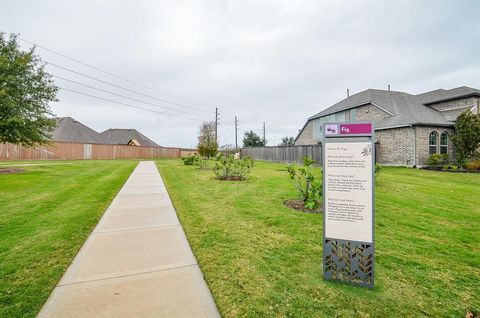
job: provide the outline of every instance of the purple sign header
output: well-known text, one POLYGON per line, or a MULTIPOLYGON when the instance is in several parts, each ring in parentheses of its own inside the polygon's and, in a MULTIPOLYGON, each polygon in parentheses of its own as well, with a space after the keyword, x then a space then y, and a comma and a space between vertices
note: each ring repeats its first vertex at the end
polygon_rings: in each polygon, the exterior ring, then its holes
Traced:
POLYGON ((324 132, 325 136, 334 136, 363 135, 371 135, 373 132, 373 127, 371 123, 341 123, 337 124, 324 124, 324 132))
POLYGON ((371 134, 372 132, 372 124, 370 123, 361 123, 357 124, 353 123, 355 124, 340 124, 340 128, 339 132, 341 135, 362 134, 371 134))

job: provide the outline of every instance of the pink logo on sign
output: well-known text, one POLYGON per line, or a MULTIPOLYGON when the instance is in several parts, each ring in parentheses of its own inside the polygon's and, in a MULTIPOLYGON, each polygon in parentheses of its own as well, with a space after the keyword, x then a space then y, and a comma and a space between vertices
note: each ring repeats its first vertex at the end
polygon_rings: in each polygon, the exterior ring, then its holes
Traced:
POLYGON ((368 123, 362 123, 358 124, 340 124, 339 134, 343 135, 347 135, 364 134, 371 134, 372 132, 372 124, 368 123))

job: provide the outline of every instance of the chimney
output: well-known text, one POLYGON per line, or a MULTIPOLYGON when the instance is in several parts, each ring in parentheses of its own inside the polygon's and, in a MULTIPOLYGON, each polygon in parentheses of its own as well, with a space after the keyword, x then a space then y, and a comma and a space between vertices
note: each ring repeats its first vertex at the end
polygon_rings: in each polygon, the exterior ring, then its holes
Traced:
POLYGON ((347 98, 349 98, 349 89, 347 89, 347 98))
POLYGON ((390 83, 388 86, 388 91, 390 91, 390 83))

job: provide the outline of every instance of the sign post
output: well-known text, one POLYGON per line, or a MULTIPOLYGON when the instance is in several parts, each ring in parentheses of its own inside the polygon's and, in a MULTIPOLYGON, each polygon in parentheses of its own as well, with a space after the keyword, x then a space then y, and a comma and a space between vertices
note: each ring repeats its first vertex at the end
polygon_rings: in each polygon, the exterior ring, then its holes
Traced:
POLYGON ((374 163, 375 154, 373 125, 369 123, 333 123, 324 125, 323 162, 323 209, 324 213, 323 256, 323 269, 324 279, 339 281, 370 288, 374 287, 374 163))

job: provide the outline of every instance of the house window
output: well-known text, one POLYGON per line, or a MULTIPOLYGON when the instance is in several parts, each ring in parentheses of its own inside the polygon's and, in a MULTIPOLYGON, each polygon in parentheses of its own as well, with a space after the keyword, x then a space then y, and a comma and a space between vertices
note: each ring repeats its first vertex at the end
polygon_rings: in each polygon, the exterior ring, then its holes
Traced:
POLYGON ((335 122, 340 123, 345 122, 345 112, 340 112, 335 114, 335 122))
POLYGON ((350 122, 356 122, 356 109, 354 108, 355 109, 351 109, 350 112, 350 122))
POLYGON ((429 136, 429 154, 433 154, 437 153, 438 143, 438 136, 437 132, 433 131, 432 131, 429 136))
POLYGON ((345 122, 350 122, 350 112, 348 109, 345 113, 345 122))
POLYGON ((440 153, 443 154, 447 154, 448 152, 448 136, 447 132, 442 132, 440 136, 440 153))

